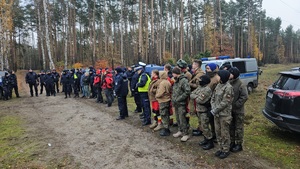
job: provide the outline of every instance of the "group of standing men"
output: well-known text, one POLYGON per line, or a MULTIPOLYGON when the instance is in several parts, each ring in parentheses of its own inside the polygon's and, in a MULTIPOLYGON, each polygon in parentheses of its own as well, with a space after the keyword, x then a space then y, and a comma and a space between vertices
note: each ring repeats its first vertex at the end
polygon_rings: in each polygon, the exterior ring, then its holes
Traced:
POLYGON ((12 98, 12 90, 16 91, 15 92, 16 97, 18 98, 20 97, 19 94, 18 89, 17 76, 16 76, 14 71, 10 70, 7 73, 6 71, 3 77, 0 77, 0 95, 3 100, 8 100, 12 98))
POLYGON ((184 60, 180 59, 175 67, 171 71, 171 65, 167 64, 164 67, 164 71, 153 70, 151 76, 144 72, 143 65, 134 68, 135 72, 130 77, 130 87, 134 97, 137 106, 135 112, 142 112, 141 117, 144 126, 150 124, 150 128, 156 131, 160 130, 160 136, 170 136, 170 118, 174 109, 178 127, 178 131, 172 135, 176 138, 180 137, 182 142, 186 141, 190 138, 189 131, 189 114, 197 114, 199 125, 197 129, 193 130, 193 136, 203 135, 204 139, 199 144, 205 151, 215 147, 214 143, 215 139, 219 145, 219 150, 214 154, 221 159, 226 158, 230 152, 237 152, 242 151, 242 147, 244 131, 243 122, 244 124, 244 105, 248 98, 248 91, 239 78, 240 73, 237 68, 226 65, 221 68, 215 63, 210 63, 205 66, 205 73, 201 68, 202 63, 199 59, 194 61, 190 71, 188 65, 184 60), (154 120, 151 124, 151 109, 154 115, 154 120))

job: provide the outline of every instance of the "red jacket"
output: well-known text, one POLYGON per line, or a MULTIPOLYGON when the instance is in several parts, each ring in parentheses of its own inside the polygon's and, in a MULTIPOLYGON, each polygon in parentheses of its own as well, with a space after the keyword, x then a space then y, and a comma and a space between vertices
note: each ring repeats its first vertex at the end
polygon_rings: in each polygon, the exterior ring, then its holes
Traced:
POLYGON ((107 73, 105 76, 104 81, 103 79, 102 89, 108 89, 106 88, 111 89, 113 88, 113 82, 114 84, 113 79, 113 75, 111 73, 107 73))

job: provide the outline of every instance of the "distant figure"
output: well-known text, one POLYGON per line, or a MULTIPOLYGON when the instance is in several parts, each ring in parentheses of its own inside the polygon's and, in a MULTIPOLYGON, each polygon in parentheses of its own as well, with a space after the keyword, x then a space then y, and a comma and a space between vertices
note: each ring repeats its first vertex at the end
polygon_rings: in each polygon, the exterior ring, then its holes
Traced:
POLYGON ((70 99, 71 89, 71 77, 67 70, 64 70, 61 77, 60 84, 63 85, 63 90, 65 94, 65 99, 69 96, 70 99))
POLYGON ((5 101, 9 99, 10 93, 11 82, 9 76, 8 72, 5 72, 5 75, 2 79, 3 86, 4 98, 5 101))
POLYGON ((14 89, 16 97, 18 98, 20 97, 19 94, 18 89, 17 76, 16 76, 14 71, 11 71, 9 76, 11 84, 10 96, 12 99, 12 90, 14 89))
POLYGON ((54 83, 55 81, 54 85, 56 89, 56 92, 59 93, 59 87, 58 83, 59 85, 59 80, 60 76, 59 73, 56 72, 56 69, 53 69, 52 72, 54 79, 54 83))
POLYGON ((122 120, 126 118, 124 117, 128 117, 128 111, 127 102, 126 98, 128 94, 128 80, 126 74, 123 74, 123 72, 122 68, 118 67, 114 70, 116 71, 115 84, 114 90, 115 94, 118 99, 118 105, 120 114, 118 118, 115 120, 122 120))
POLYGON ((40 94, 43 94, 43 89, 46 88, 44 84, 45 78, 45 72, 43 69, 40 74, 39 72, 38 78, 39 76, 40 86, 40 94))
POLYGON ((33 96, 33 86, 34 88, 36 97, 38 97, 38 89, 37 87, 39 83, 39 81, 38 77, 36 73, 31 70, 33 69, 29 69, 28 73, 26 75, 25 80, 28 85, 29 83, 30 93, 32 98, 33 96))
POLYGON ((52 74, 50 70, 48 70, 45 77, 45 81, 44 83, 46 87, 46 96, 50 96, 51 95, 56 96, 55 85, 55 78, 53 74, 52 74))

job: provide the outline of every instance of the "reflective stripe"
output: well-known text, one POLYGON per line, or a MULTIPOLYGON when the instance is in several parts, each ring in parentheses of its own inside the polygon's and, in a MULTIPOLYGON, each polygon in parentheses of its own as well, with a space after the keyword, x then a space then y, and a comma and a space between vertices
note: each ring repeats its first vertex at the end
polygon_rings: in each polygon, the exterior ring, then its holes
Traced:
MULTIPOLYGON (((140 87, 138 87, 138 92, 148 92, 148 90, 151 80, 148 74, 145 73, 145 74, 147 77, 147 81, 145 85, 146 86, 140 87)), ((142 74, 139 78, 138 83, 140 83, 142 76, 142 74)))

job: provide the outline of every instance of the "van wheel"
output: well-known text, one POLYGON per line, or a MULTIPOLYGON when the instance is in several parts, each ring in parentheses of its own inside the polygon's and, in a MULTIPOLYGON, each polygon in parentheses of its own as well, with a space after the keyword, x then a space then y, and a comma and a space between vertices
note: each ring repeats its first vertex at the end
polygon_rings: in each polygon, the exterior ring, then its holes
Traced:
POLYGON ((251 94, 252 93, 254 88, 252 83, 249 83, 247 86, 248 94, 251 94))

